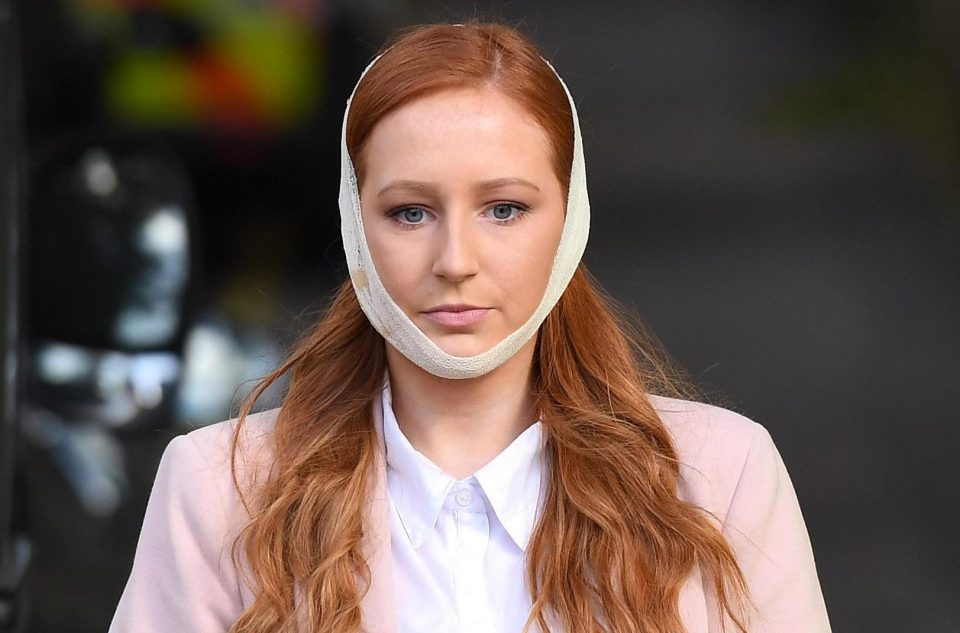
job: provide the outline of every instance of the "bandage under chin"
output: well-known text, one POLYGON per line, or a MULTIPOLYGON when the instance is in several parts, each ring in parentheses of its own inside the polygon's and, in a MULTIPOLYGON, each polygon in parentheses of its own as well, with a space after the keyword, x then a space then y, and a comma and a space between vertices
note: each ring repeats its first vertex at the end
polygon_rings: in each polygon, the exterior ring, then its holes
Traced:
MULTIPOLYGON (((405 314, 388 293, 379 276, 370 253, 364 232, 357 178, 346 144, 347 119, 353 95, 348 99, 344 116, 341 140, 341 176, 339 198, 342 239, 351 280, 360 306, 375 329, 395 348, 413 363, 434 375, 450 379, 466 379, 481 376, 495 369, 512 357, 530 340, 559 300, 576 270, 583 255, 589 233, 590 213, 581 136, 575 104, 567 87, 557 74, 569 102, 573 118, 574 150, 564 225, 552 270, 539 306, 525 323, 485 352, 472 356, 454 356, 443 351, 405 314)), ((359 81, 375 63, 375 58, 361 76, 359 81)))

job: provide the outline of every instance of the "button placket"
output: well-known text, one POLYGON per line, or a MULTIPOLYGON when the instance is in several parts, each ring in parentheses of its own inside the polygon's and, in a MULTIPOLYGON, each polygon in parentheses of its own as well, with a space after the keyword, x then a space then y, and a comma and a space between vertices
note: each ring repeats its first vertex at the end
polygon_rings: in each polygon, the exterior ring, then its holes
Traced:
POLYGON ((453 509, 455 514, 458 534, 455 571, 455 585, 460 621, 460 631, 466 633, 479 633, 492 630, 492 623, 485 581, 484 559, 489 541, 489 523, 483 499, 473 487, 472 482, 467 485, 459 481, 453 495, 453 509))

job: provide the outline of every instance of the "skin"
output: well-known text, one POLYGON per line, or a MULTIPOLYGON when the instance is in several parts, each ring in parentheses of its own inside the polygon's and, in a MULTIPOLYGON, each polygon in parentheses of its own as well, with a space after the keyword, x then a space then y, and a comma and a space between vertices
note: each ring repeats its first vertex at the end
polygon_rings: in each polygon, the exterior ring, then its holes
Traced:
MULTIPOLYGON (((459 357, 485 352, 528 319, 541 301, 562 234, 565 200, 562 187, 553 171, 547 135, 517 103, 491 88, 462 88, 426 96, 399 108, 376 124, 362 152, 364 175, 360 195, 366 237, 377 271, 392 298, 420 329, 443 350, 459 357), (486 310, 475 324, 446 325, 427 314, 439 305, 468 304, 486 310)), ((537 418, 530 385, 535 338, 507 362, 484 376, 466 380, 447 380, 425 372, 387 344, 387 356, 397 422, 414 447, 455 478, 467 477, 493 458, 537 418)))

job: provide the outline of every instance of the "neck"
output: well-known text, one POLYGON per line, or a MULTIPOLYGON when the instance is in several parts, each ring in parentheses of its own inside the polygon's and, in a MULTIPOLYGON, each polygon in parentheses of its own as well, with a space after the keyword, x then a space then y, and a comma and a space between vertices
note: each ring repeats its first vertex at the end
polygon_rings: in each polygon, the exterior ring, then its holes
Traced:
POLYGON ((473 379, 454 380, 437 377, 415 365, 388 344, 387 356, 394 410, 399 426, 413 447, 450 475, 458 479, 468 477, 496 456, 537 419, 537 413, 531 385, 532 361, 536 341, 535 337, 502 366, 484 375, 473 379))

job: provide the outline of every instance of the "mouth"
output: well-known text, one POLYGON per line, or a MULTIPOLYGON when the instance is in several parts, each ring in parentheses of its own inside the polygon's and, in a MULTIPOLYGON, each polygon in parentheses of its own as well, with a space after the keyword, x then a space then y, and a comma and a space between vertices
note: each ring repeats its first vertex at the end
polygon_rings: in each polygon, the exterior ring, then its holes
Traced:
POLYGON ((431 308, 423 312, 424 315, 436 323, 448 327, 464 327, 472 325, 480 321, 491 309, 465 304, 446 304, 431 308))

